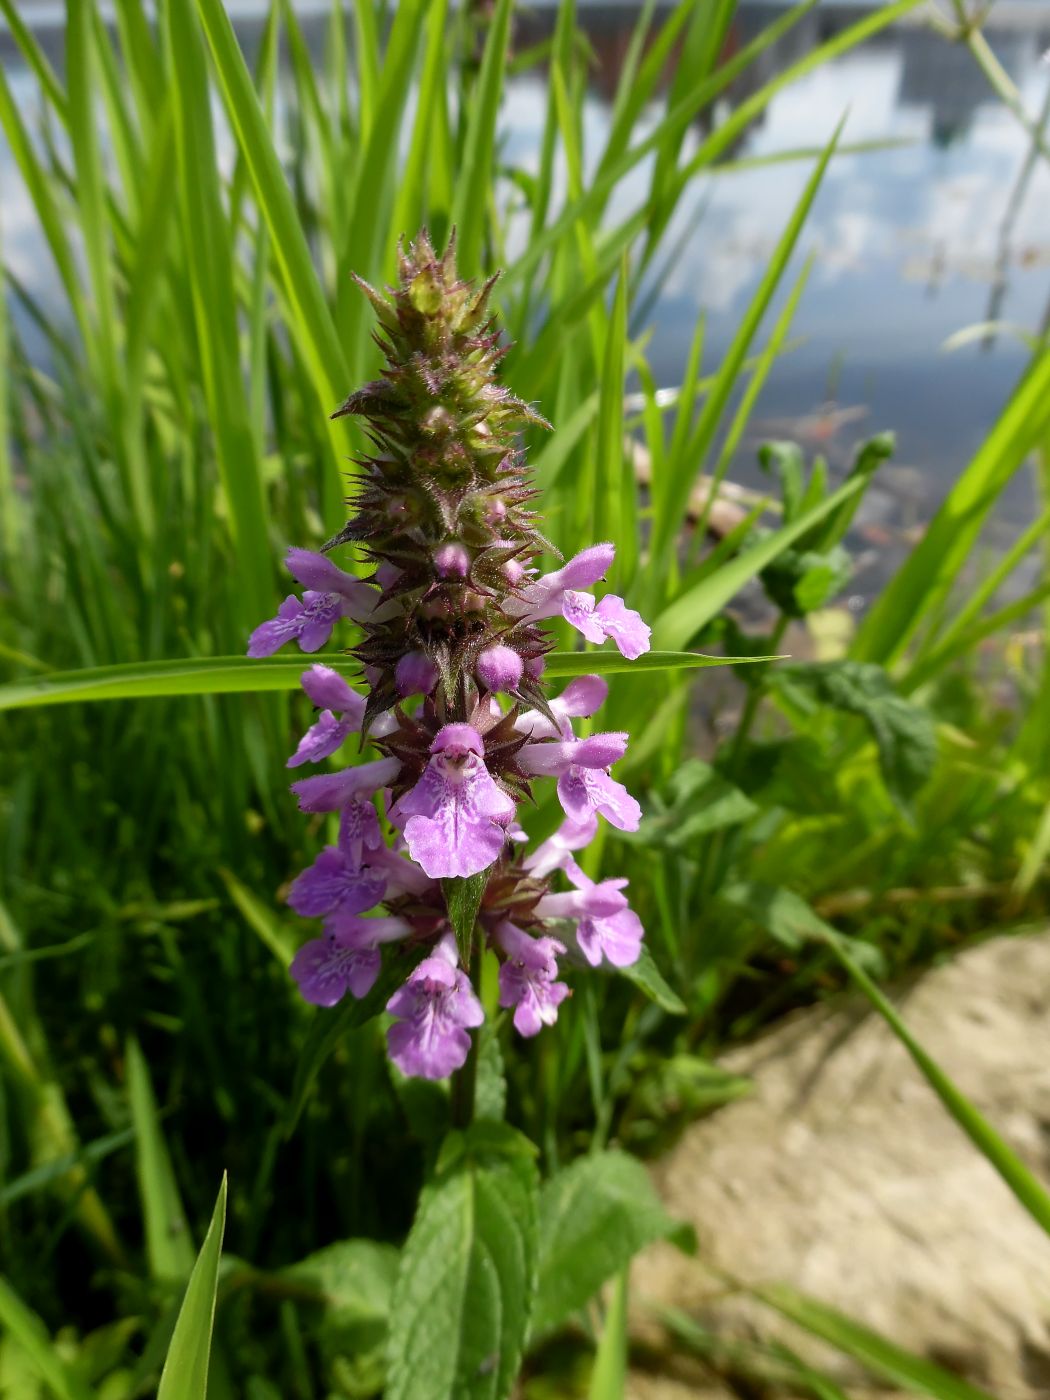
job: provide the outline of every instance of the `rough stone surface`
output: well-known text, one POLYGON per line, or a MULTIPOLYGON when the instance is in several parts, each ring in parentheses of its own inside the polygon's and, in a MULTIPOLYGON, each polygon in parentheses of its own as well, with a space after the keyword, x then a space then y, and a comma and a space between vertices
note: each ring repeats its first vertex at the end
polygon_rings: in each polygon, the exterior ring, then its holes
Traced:
MULTIPOLYGON (((783 1282, 840 1310, 906 1348, 927 1356, 1004 1400, 1050 1397, 1050 1241, 953 1122, 884 1022, 854 1001, 803 1012, 759 1041, 724 1058, 726 1068, 755 1077, 755 1093, 693 1126, 653 1173, 670 1211, 695 1224, 702 1260, 746 1283, 783 1282)), ((1032 1169, 1050 1180, 1050 934, 993 939, 927 974, 896 1000, 917 1039, 1032 1169)), ((850 1386, 873 1383, 856 1366, 744 1297, 729 1297, 703 1266, 661 1246, 638 1260, 631 1280, 637 1319, 644 1328, 651 1304, 680 1307, 726 1338, 781 1339, 850 1386)))

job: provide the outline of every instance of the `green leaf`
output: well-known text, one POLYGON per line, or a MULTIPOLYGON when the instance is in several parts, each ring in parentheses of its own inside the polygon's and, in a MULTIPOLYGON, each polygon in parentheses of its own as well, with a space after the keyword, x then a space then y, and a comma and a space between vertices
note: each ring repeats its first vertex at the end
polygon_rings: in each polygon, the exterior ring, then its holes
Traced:
POLYGON ((457 230, 457 262, 462 276, 473 279, 481 270, 483 236, 488 214, 488 192, 492 182, 492 168, 497 126, 508 48, 513 0, 498 0, 491 23, 468 121, 462 158, 456 180, 452 222, 457 230))
MULTIPOLYGON (((287 656, 256 660, 241 656, 204 657, 134 663, 41 675, 0 687, 0 710, 76 702, 189 695, 297 690, 303 670, 318 659, 352 680, 360 676, 360 667, 339 654, 320 657, 287 656)), ((784 659, 777 657, 732 657, 706 656, 683 651, 647 653, 631 662, 612 649, 604 652, 553 652, 546 656, 545 676, 568 677, 591 673, 603 675, 644 671, 690 669, 784 659)))
POLYGON ((833 1309, 784 1285, 774 1285, 753 1290, 754 1296, 813 1335, 819 1337, 859 1361, 869 1369, 909 1393, 932 1397, 936 1400, 994 1400, 988 1392, 981 1390, 924 1358, 910 1353, 833 1309))
POLYGON ((226 1217, 227 1182, 224 1174, 210 1225, 188 1283, 166 1358, 156 1400, 206 1400, 211 1341, 215 1310, 218 1274, 226 1217))
POLYGON ((663 974, 657 966, 647 946, 643 942, 636 961, 629 967, 619 967, 615 970, 621 977, 625 977, 659 1007, 673 1016, 684 1016, 689 1009, 675 990, 666 981, 663 974))
POLYGON ((502 1053, 495 1022, 488 1018, 476 1033, 479 1038, 478 1045, 474 1111, 475 1118, 481 1120, 502 1121, 505 1115, 506 1099, 506 1083, 502 1053))
POLYGON ((49 1392, 59 1400, 92 1400, 92 1391, 60 1357, 40 1317, 26 1306, 4 1278, 0 1275, 0 1323, 7 1334, 17 1342, 27 1357, 32 1369, 49 1388, 49 1392))
POLYGON ((842 661, 788 666, 772 674, 772 685, 806 689, 821 703, 862 718, 868 726, 877 746, 880 768, 887 790, 899 806, 906 811, 911 800, 932 774, 937 756, 936 732, 933 718, 926 709, 898 694, 885 670, 877 664, 846 660, 842 661))
POLYGON ((488 881, 488 870, 463 878, 444 878, 441 883, 451 925, 455 934, 461 965, 468 970, 471 966, 474 940, 473 936, 478 913, 488 881))
POLYGON ((383 965, 376 983, 360 1001, 348 996, 334 1009, 320 1009, 315 1012, 298 1059, 284 1126, 286 1137, 293 1132, 311 1087, 322 1066, 345 1036, 382 1013, 389 999, 421 959, 424 951, 421 947, 406 954, 397 947, 384 948, 383 965))
POLYGON ((1046 1233, 1050 1234, 1050 1194, 1044 1186, 918 1043, 889 1001, 858 964, 842 938, 836 937, 827 940, 832 951, 870 1002, 891 1028, 954 1120, 999 1174, 1023 1206, 1046 1233))
POLYGON ((530 1337, 536 1341, 553 1331, 590 1300, 604 1282, 624 1267, 636 1253, 651 1242, 681 1233, 681 1226, 666 1213, 642 1164, 622 1152, 609 1151, 580 1159, 544 1184, 539 1203, 540 1232, 538 1281, 530 1337))
POLYGON ((536 1266, 537 1175, 531 1144, 503 1124, 481 1123, 447 1141, 433 1181, 425 1188, 403 1252, 392 1303, 387 1400, 504 1400, 518 1372, 532 1300, 536 1266))
POLYGON ((678 769, 668 786, 668 800, 662 800, 652 813, 645 816, 632 840, 676 852, 688 851, 699 836, 746 821, 759 810, 755 803, 710 765, 698 759, 688 759, 678 769))
POLYGON ((133 1037, 128 1040, 126 1054, 127 1088, 136 1145, 136 1167, 142 1206, 150 1274, 155 1279, 181 1282, 191 1272, 194 1256, 188 1225, 161 1127, 147 1065, 137 1041, 133 1037))
POLYGON ((382 1391, 385 1381, 385 1358, 391 1299, 400 1252, 393 1246, 366 1239, 353 1239, 332 1244, 279 1272, 276 1280, 293 1286, 294 1296, 310 1309, 309 1328, 329 1366, 338 1366, 341 1392, 345 1389, 350 1395, 370 1396, 382 1391))

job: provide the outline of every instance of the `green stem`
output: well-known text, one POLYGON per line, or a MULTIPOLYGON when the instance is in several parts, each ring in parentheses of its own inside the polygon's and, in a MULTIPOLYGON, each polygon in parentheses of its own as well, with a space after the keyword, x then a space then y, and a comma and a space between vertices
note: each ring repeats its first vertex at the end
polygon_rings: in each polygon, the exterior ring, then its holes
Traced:
MULTIPOLYGON (((464 1065, 452 1075, 451 1090, 451 1120, 453 1128, 464 1129, 470 1126, 474 1118, 477 1068, 480 1040, 479 1031, 470 1036, 470 1047, 464 1065)), ((475 923, 471 961, 471 979, 475 994, 481 999, 481 943, 483 936, 475 923)))

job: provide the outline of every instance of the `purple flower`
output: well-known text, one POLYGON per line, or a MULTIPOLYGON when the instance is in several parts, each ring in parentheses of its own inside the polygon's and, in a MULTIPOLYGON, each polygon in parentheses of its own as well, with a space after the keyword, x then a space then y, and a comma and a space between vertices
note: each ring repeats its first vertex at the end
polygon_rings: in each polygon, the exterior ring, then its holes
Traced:
POLYGON ((519 597, 507 599, 503 607, 510 614, 536 620, 558 615, 562 610, 562 601, 566 591, 587 588, 602 579, 614 560, 615 548, 611 543, 601 543, 585 549, 572 558, 560 569, 540 577, 519 589, 519 597))
POLYGON ((302 674, 301 683, 304 691, 322 713, 300 741, 295 754, 287 761, 287 767, 296 767, 308 762, 318 762, 329 756, 339 748, 350 733, 359 731, 365 708, 365 700, 332 668, 317 663, 302 674))
POLYGON ((293 880, 286 901, 295 912, 305 917, 318 917, 334 913, 359 914, 375 905, 385 896, 386 882, 382 875, 360 866, 343 850, 336 846, 323 848, 314 863, 293 880))
POLYGON ((464 877, 478 873, 497 860, 506 838, 505 828, 515 814, 515 802, 497 786, 485 767, 483 738, 467 724, 449 724, 440 730, 431 746, 431 759, 416 785, 397 802, 391 816, 403 828, 410 855, 431 878, 464 877))
POLYGON ((305 1000, 318 1006, 331 1007, 340 1000, 348 989, 355 998, 363 997, 375 983, 381 964, 379 944, 402 938, 409 932, 409 925, 403 920, 390 918, 362 919, 351 918, 331 923, 323 937, 309 941, 295 955, 290 970, 305 1000))
POLYGON ((601 707, 608 695, 608 684, 600 677, 593 675, 584 675, 573 680, 560 695, 550 701, 550 707, 558 721, 558 730, 539 711, 529 710, 522 714, 515 723, 515 729, 534 738, 572 738, 571 718, 590 717, 601 707))
POLYGON ((387 1004, 387 1011, 400 1018, 387 1032, 388 1048, 392 1060, 404 1074, 440 1080, 464 1065, 470 1045, 468 1029, 479 1026, 484 1021, 484 1013, 467 976, 459 969, 454 938, 446 933, 435 948, 433 955, 423 960, 387 1004))
POLYGON ((628 736, 624 732, 594 735, 587 739, 525 744, 518 754, 518 763, 525 772, 558 776, 558 795, 566 815, 576 823, 582 823, 591 812, 598 812, 620 830, 637 830, 641 817, 641 808, 623 786, 609 775, 607 769, 624 755, 628 736))
POLYGON ((275 618, 263 623, 252 632, 247 655, 253 658, 271 656, 288 641, 296 639, 304 653, 316 652, 327 642, 336 623, 345 616, 361 622, 373 616, 380 596, 375 588, 344 572, 324 556, 305 549, 293 548, 288 550, 286 564, 292 574, 306 589, 302 601, 290 594, 282 603, 275 618))
POLYGON ((591 643, 600 644, 610 637, 626 659, 634 659, 650 649, 651 630, 636 611, 627 608, 621 597, 609 594, 596 604, 592 595, 576 591, 568 591, 563 595, 561 611, 564 618, 591 643))
POLYGON ((638 961, 644 931, 640 919, 630 907, 621 891, 628 883, 626 879, 605 880, 595 883, 569 856, 562 866, 577 889, 568 893, 543 896, 537 904, 537 913, 544 917, 569 917, 577 920, 576 941, 589 965, 597 966, 603 958, 615 967, 629 967, 638 961))
POLYGON ((557 1008, 569 993, 568 985, 555 980, 558 972, 557 954, 565 951, 564 945, 550 937, 532 938, 507 920, 496 928, 495 937, 506 956, 499 973, 500 1006, 504 1008, 515 1007, 513 1022, 519 1033, 527 1037, 537 1035, 544 1025, 552 1025, 557 1017, 557 1008))
POLYGON ((370 796, 379 789, 390 784, 400 770, 400 761, 395 758, 384 758, 334 772, 322 774, 291 784, 291 791, 297 796, 300 811, 307 812, 337 811, 350 802, 370 796))
POLYGON ((352 800, 343 807, 340 816, 338 846, 357 869, 375 854, 385 849, 376 811, 371 802, 352 800))
POLYGON ((587 846, 597 833, 598 821, 595 811, 589 811, 584 819, 578 823, 567 818, 553 835, 540 845, 523 863, 524 867, 534 878, 543 879, 558 869, 563 868, 573 852, 587 846))

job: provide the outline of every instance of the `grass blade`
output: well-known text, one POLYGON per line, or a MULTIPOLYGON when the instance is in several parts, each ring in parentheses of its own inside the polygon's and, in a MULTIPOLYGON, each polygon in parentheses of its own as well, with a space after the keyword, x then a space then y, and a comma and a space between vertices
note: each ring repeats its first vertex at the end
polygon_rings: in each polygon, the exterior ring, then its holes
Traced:
POLYGON ((57 1400, 92 1400, 92 1392, 64 1362, 56 1350, 41 1319, 25 1305, 4 1278, 0 1275, 0 1320, 6 1333, 18 1343, 43 1381, 57 1400))
POLYGON ((614 1280, 588 1390, 588 1400, 624 1400, 627 1364, 627 1308, 629 1269, 624 1268, 614 1280))
POLYGON ((146 1063, 137 1041, 133 1037, 128 1041, 126 1057, 128 1095, 136 1140, 136 1165, 143 1210, 147 1254, 151 1276, 159 1280, 180 1281, 188 1275, 193 1265, 193 1254, 188 1227, 159 1120, 156 1103, 146 1063))
POLYGON ((453 223, 457 230, 457 263, 462 277, 473 278, 481 271, 484 232, 488 214, 487 192, 490 187, 495 140, 508 48, 513 0, 498 0, 485 48, 468 124, 453 206, 453 223))
POLYGON ((1050 1193, 917 1042, 887 998, 850 956, 839 939, 828 936, 827 943, 833 953, 868 1000, 891 1028, 956 1123, 995 1169, 1019 1201, 1046 1233, 1050 1234, 1050 1193))
POLYGON ((907 1351, 833 1309, 786 1286, 776 1285, 753 1290, 755 1296, 785 1317, 860 1362, 873 1372, 906 1389, 908 1393, 932 1397, 932 1400, 994 1400, 989 1393, 979 1389, 924 1358, 907 1351))
MULTIPOLYGON (((297 690, 302 672, 316 657, 289 656, 256 660, 240 656, 198 658, 135 663, 44 675, 0 687, 0 710, 75 702, 297 690)), ((599 652, 555 652, 547 655, 545 675, 555 677, 682 670, 774 660, 782 658, 710 656, 681 651, 649 652, 631 662, 612 649, 599 652)), ((358 664, 338 654, 324 654, 323 661, 352 681, 361 674, 358 664)))
POLYGON ((167 1355, 158 1390, 158 1400, 206 1400, 211 1343, 214 1320, 219 1269, 226 1217, 227 1181, 224 1173, 209 1229, 192 1270, 167 1355))

